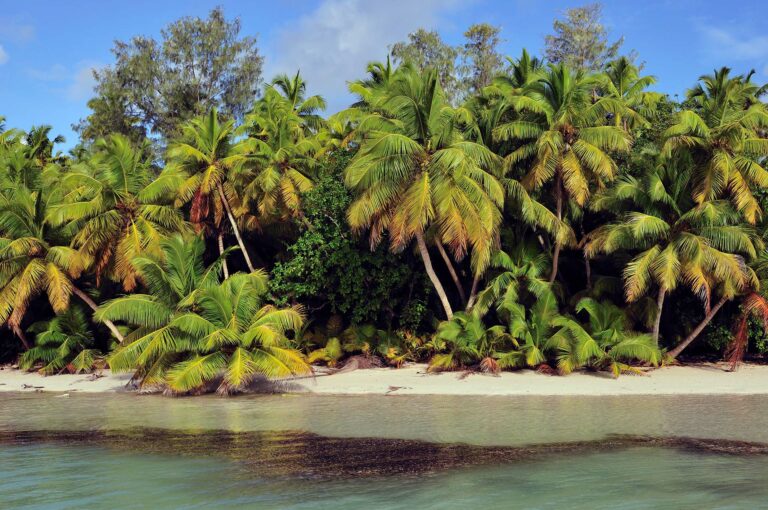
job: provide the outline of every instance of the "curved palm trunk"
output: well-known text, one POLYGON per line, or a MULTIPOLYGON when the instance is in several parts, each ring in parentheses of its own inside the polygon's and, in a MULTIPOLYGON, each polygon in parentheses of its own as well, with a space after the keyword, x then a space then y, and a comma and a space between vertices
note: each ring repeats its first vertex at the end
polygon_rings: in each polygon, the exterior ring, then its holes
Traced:
POLYGON ((430 256, 422 233, 417 231, 416 238, 420 254, 422 259, 427 273, 440 299, 448 320, 452 319, 452 309, 450 303, 442 285, 435 272, 432 265, 430 256))
MULTIPOLYGON (((558 220, 562 220, 563 194, 561 179, 559 172, 556 181, 556 213, 558 220)), ((553 283, 556 278, 558 272, 559 258, 561 247, 558 243, 555 243, 552 261, 552 267, 549 279, 549 283, 553 283)))
POLYGON ((29 350, 31 347, 28 341, 24 332, 19 326, 14 324, 15 325, 8 325, 13 332, 19 339, 23 345, 24 350, 29 350))
POLYGON ((658 348, 659 343, 659 339, 660 323, 662 314, 664 299, 665 301, 666 290, 664 287, 660 287, 656 302, 657 304, 657 311, 656 316, 654 322, 653 329, 652 333, 655 344, 658 348))
MULTIPOLYGON (((94 311, 98 310, 98 305, 84 292, 75 286, 73 285, 72 289, 73 293, 79 297, 83 301, 94 311)), ((120 343, 124 342, 124 338, 112 321, 104 320, 103 322, 111 332, 118 341, 120 343)))
POLYGON ((724 296, 715 306, 711 308, 704 318, 689 335, 668 353, 672 358, 676 358, 690 343, 692 343, 708 324, 727 300, 724 296))
POLYGON ((241 237, 240 232, 233 215, 230 206, 221 186, 217 184, 217 190, 229 220, 238 243, 250 272, 254 272, 255 270, 241 237))
POLYGON ((222 259, 222 267, 225 281, 229 276, 228 265, 226 259, 224 255, 224 250, 223 235, 220 231, 217 236, 218 246, 219 252, 222 259))
POLYGON ((478 274, 474 276, 469 299, 467 303, 466 310, 470 310, 475 303, 477 295, 479 284, 482 277, 478 274))
POLYGON ((447 267, 450 275, 456 287, 460 297, 462 301, 465 305, 468 303, 464 289, 459 279, 452 262, 450 258, 444 248, 441 242, 438 241, 436 244, 437 248, 447 267))

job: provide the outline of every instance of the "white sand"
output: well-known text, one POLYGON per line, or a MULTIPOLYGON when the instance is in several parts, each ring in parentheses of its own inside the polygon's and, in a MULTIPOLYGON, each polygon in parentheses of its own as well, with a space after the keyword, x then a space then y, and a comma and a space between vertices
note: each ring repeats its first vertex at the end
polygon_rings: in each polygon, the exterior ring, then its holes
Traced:
POLYGON ((41 391, 48 392, 68 392, 91 393, 125 391, 125 386, 132 374, 113 374, 108 370, 101 371, 100 377, 89 374, 66 374, 50 376, 43 376, 38 373, 21 371, 5 366, 0 369, 0 392, 16 391, 29 392, 41 391))
MULTIPOLYGON (((577 373, 566 376, 548 376, 531 371, 505 372, 497 377, 479 374, 464 375, 459 373, 426 374, 426 365, 414 365, 399 369, 366 369, 285 381, 276 385, 277 389, 290 392, 328 394, 382 394, 405 395, 410 394, 461 395, 611 395, 768 394, 768 365, 743 365, 735 372, 727 372, 725 364, 703 364, 694 366, 664 367, 643 376, 624 375, 617 379, 610 378, 607 374, 577 373)), ((6 368, 0 370, 0 391, 91 392, 106 392, 123 391, 130 376, 126 374, 111 374, 107 369, 96 379, 89 375, 60 375, 46 377, 36 374, 6 368)))

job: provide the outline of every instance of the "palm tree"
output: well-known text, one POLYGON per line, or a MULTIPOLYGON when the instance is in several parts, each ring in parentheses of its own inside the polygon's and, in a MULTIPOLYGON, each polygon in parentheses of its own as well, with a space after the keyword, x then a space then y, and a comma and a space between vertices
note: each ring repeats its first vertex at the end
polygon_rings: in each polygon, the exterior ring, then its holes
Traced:
POLYGON ((588 321, 585 327, 571 328, 572 336, 574 341, 568 352, 561 355, 560 368, 567 373, 576 367, 586 365, 600 369, 607 368, 616 377, 625 372, 637 372, 626 362, 636 360, 658 366, 662 359, 662 353, 650 335, 637 333, 630 330, 630 325, 624 310, 609 302, 600 302, 590 298, 583 298, 576 304, 576 313, 587 313, 588 321))
MULTIPOLYGON (((605 77, 600 88, 602 94, 619 100, 633 111, 639 113, 641 119, 650 119, 655 115, 657 103, 663 98, 663 94, 645 91, 648 87, 656 83, 656 78, 652 76, 640 76, 640 71, 629 58, 623 56, 607 64, 605 72, 605 77)), ((613 116, 614 124, 628 130, 633 127, 639 117, 631 116, 625 119, 620 113, 613 116)))
POLYGON ((300 209, 300 197, 313 187, 311 176, 318 164, 316 157, 320 150, 320 145, 315 138, 305 136, 305 120, 293 110, 295 106, 272 89, 268 89, 246 118, 243 128, 249 135, 249 139, 243 143, 247 146, 247 162, 239 167, 234 176, 244 197, 243 206, 249 208, 253 202, 261 224, 276 219, 285 219, 298 216, 300 209))
MULTIPOLYGON (((495 134, 501 140, 517 140, 520 145, 505 158, 505 166, 510 169, 523 162, 531 161, 532 165, 522 181, 527 190, 535 190, 550 184, 555 200, 555 214, 559 222, 563 220, 564 206, 569 200, 579 207, 584 206, 590 195, 591 184, 600 188, 615 178, 617 167, 609 152, 627 152, 630 146, 630 137, 623 129, 605 124, 606 116, 620 114, 626 117, 633 117, 637 115, 616 99, 608 97, 594 98, 593 92, 599 83, 597 77, 573 72, 563 64, 550 67, 539 79, 525 87, 523 95, 515 98, 515 108, 521 113, 519 117, 496 127, 495 134)), ((557 275, 559 255, 564 243, 563 239, 555 241, 549 280, 553 282, 557 275)))
POLYGON ((551 355, 568 351, 571 341, 570 331, 576 327, 575 321, 560 314, 557 300, 551 291, 542 292, 531 308, 516 302, 506 302, 498 311, 510 337, 514 340, 518 348, 500 355, 498 361, 502 367, 529 367, 534 368, 546 365, 551 355))
POLYGON ((453 370, 465 368, 476 363, 482 372, 498 373, 502 367, 497 363, 496 358, 499 350, 516 345, 510 336, 506 335, 502 326, 487 327, 477 312, 458 312, 449 320, 441 322, 435 334, 435 342, 440 344, 448 352, 435 354, 429 362, 429 371, 453 370))
POLYGON ((473 309, 483 315, 495 304, 499 312, 523 301, 523 294, 527 292, 539 299, 551 290, 551 286, 544 277, 549 258, 534 245, 522 243, 513 249, 510 254, 503 251, 496 252, 491 261, 491 268, 498 273, 488 283, 485 289, 478 294, 477 301, 473 309))
POLYGON ((62 135, 58 135, 51 140, 49 136, 53 126, 45 125, 31 128, 25 139, 27 150, 30 158, 34 160, 40 168, 43 168, 55 159, 61 159, 61 153, 53 154, 54 145, 64 143, 65 139, 62 135))
MULTIPOLYGON (((183 136, 180 141, 172 144, 168 151, 168 158, 171 163, 187 173, 188 178, 180 187, 177 202, 178 206, 191 202, 190 220, 198 229, 202 227, 203 222, 213 217, 213 223, 218 227, 221 221, 221 210, 226 214, 250 272, 255 270, 244 244, 230 201, 237 198, 234 189, 228 184, 229 172, 244 161, 246 148, 245 143, 233 143, 234 121, 230 120, 220 123, 216 109, 212 109, 208 115, 191 121, 182 127, 183 136)), ((221 252, 224 246, 220 241, 221 252)))
POLYGON ((220 284, 221 258, 206 269, 201 260, 205 245, 201 238, 185 239, 179 235, 162 241, 163 259, 139 257, 135 263, 149 290, 149 294, 133 294, 106 302, 98 309, 97 318, 124 321, 135 327, 124 344, 107 359, 114 370, 133 370, 142 387, 164 385, 174 392, 183 393, 198 390, 223 374, 219 392, 240 391, 257 373, 276 378, 311 370, 298 352, 291 348, 285 335, 288 330, 296 331, 302 326, 303 316, 300 307, 280 309, 262 303, 267 287, 266 275, 261 271, 249 274, 236 273, 220 284))
POLYGON ((438 294, 447 317, 451 317, 453 312, 446 293, 433 268, 425 237, 427 230, 434 226, 435 243, 447 244, 457 259, 462 258, 471 248, 473 272, 480 275, 488 264, 496 230, 500 222, 500 207, 503 203, 504 191, 495 174, 498 163, 497 157, 484 146, 464 139, 457 125, 468 117, 468 111, 452 108, 446 100, 436 74, 431 71, 421 74, 406 65, 400 69, 388 88, 372 97, 374 111, 360 122, 366 127, 358 130, 362 138, 360 149, 346 170, 345 183, 356 195, 348 211, 348 221, 355 231, 369 230, 371 246, 375 247, 382 239, 385 231, 389 232, 390 248, 395 251, 404 249, 415 239, 426 270, 438 294))
POLYGON ((39 371, 47 376, 66 370, 75 373, 87 372, 91 370, 97 358, 101 354, 97 349, 93 349, 93 336, 82 308, 75 306, 70 306, 65 312, 47 321, 37 322, 28 327, 27 332, 35 333, 35 346, 24 353, 19 360, 19 368, 29 370, 39 363, 43 364, 39 371))
POLYGON ((300 77, 300 71, 297 71, 296 76, 290 77, 285 74, 281 74, 274 78, 271 84, 272 88, 281 92, 283 96, 289 103, 292 111, 298 115, 308 130, 312 130, 316 132, 324 123, 322 118, 319 112, 326 109, 326 101, 321 95, 315 95, 306 97, 306 82, 300 77))
POLYGON ((768 140, 759 131, 768 127, 768 112, 765 105, 756 99, 762 90, 750 82, 749 76, 729 77, 730 69, 724 67, 710 75, 700 77, 701 83, 688 92, 688 97, 697 107, 693 110, 685 110, 679 113, 675 124, 667 129, 662 154, 667 157, 683 156, 693 168, 692 184, 694 201, 698 204, 722 198, 729 198, 748 222, 754 224, 762 214, 752 189, 768 187, 768 174, 762 165, 768 153, 768 140))
MULTIPOLYGON (((75 294, 94 310, 98 307, 91 297, 74 284, 74 280, 80 277, 84 267, 83 257, 80 253, 66 245, 64 234, 46 220, 55 202, 52 189, 47 195, 40 191, 31 192, 21 186, 9 194, 0 194, 0 266, 0 323, 7 323, 27 348, 30 348, 20 327, 32 300, 40 294, 46 293, 54 312, 63 313, 69 308, 71 295, 75 294)), ((120 343, 124 338, 112 322, 103 321, 120 343)))
POLYGON ((159 240, 172 233, 183 231, 186 227, 181 213, 172 205, 174 194, 183 181, 183 176, 171 168, 156 177, 142 150, 134 147, 126 137, 116 134, 95 143, 95 153, 86 164, 76 165, 62 180, 62 187, 66 194, 62 203, 52 207, 49 219, 53 225, 69 224, 68 231, 75 232, 72 242, 84 255, 87 260, 93 260, 97 285, 105 271, 114 280, 121 283, 126 291, 135 290, 137 273, 131 260, 144 253, 159 254, 159 240))
POLYGON ((618 220, 599 227, 588 235, 585 251, 590 258, 600 253, 611 254, 621 250, 639 251, 626 266, 624 272, 625 295, 628 302, 633 302, 648 292, 653 283, 658 287, 657 312, 652 334, 654 341, 658 343, 660 322, 665 296, 680 285, 685 285, 703 301, 706 318, 669 354, 675 358, 700 333, 726 301, 754 285, 754 272, 745 265, 745 257, 754 258, 763 244, 752 230, 740 223, 738 213, 725 201, 713 201, 691 206, 687 193, 688 176, 675 168, 658 168, 640 180, 630 176, 623 177, 609 190, 594 199, 593 209, 621 211, 618 220), (720 300, 712 307, 712 294, 720 293, 720 300))

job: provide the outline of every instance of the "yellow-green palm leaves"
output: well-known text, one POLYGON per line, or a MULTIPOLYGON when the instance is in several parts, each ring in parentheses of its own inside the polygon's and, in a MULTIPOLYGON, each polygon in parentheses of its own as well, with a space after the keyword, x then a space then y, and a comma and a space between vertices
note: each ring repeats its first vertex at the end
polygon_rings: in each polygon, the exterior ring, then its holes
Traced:
POLYGON ((615 126, 622 126, 625 130, 635 127, 637 123, 653 117, 656 112, 656 107, 663 96, 659 93, 646 91, 648 87, 654 84, 657 79, 653 76, 640 76, 640 70, 626 57, 621 57, 607 64, 604 78, 601 84, 601 94, 618 100, 641 116, 633 115, 624 118, 620 112, 612 116, 615 126))
POLYGON ((743 76, 729 77, 729 68, 722 68, 713 75, 700 77, 701 83, 689 92, 688 96, 696 105, 695 109, 680 112, 676 122, 665 133, 666 140, 662 152, 665 157, 681 156, 681 163, 693 166, 692 185, 693 198, 698 204, 722 198, 728 198, 749 223, 753 224, 760 219, 762 212, 754 195, 753 189, 768 187, 768 173, 763 165, 768 152, 768 142, 765 138, 764 131, 768 124, 768 112, 764 104, 757 100, 758 87, 750 82, 748 77, 743 76))
POLYGON ((163 258, 138 258, 136 264, 149 290, 150 294, 133 294, 104 303, 97 314, 98 318, 124 321, 135 328, 126 341, 108 360, 114 370, 134 370, 136 379, 144 386, 167 386, 171 391, 183 393, 202 389, 207 384, 220 379, 219 391, 226 392, 241 390, 256 374, 277 377, 310 371, 308 366, 286 338, 286 332, 299 330, 304 317, 300 308, 279 309, 263 303, 267 287, 266 275, 262 272, 248 274, 236 273, 220 284, 221 259, 206 269, 202 261, 204 242, 198 238, 187 239, 177 236, 162 242, 163 258))
MULTIPOLYGON (((53 227, 47 220, 50 210, 56 199, 40 190, 32 192, 22 187, 5 194, 0 194, 0 323, 7 323, 26 344, 20 326, 32 300, 40 294, 46 294, 53 310, 58 313, 63 313, 69 308, 71 295, 75 294, 93 308, 97 307, 92 299, 75 285, 73 280, 80 276, 84 268, 84 262, 81 253, 64 244, 66 238, 60 230, 53 227)), ((118 341, 122 341, 122 335, 111 322, 104 322, 118 341)))
POLYGON ((121 135, 113 135, 97 142, 93 156, 85 163, 75 166, 62 180, 62 188, 65 194, 62 203, 52 207, 49 218, 56 225, 67 224, 67 230, 73 233, 72 244, 80 250, 86 260, 92 262, 97 283, 103 274, 120 283, 127 292, 137 287, 137 273, 132 261, 136 256, 160 253, 159 241, 166 235, 185 230, 185 223, 180 211, 173 207, 173 197, 183 177, 170 169, 157 176, 141 150, 133 147, 128 139, 121 135))
POLYGON ((63 313, 68 308, 73 285, 71 279, 79 277, 83 269, 82 257, 64 243, 65 238, 45 220, 51 198, 40 191, 31 192, 23 187, 0 196, 0 275, 0 322, 7 323, 15 330, 20 326, 31 300, 39 294, 46 294, 54 311, 63 313))
POLYGON ((359 151, 345 172, 345 183, 356 194, 348 212, 348 220, 354 231, 368 230, 372 246, 378 245, 387 231, 392 250, 403 250, 415 237, 426 266, 448 316, 452 313, 440 283, 432 270, 424 239, 427 230, 433 227, 435 242, 446 245, 457 259, 471 251, 473 271, 478 275, 487 267, 494 242, 494 236, 501 219, 500 209, 504 199, 504 190, 497 177, 499 158, 486 147, 463 138, 458 125, 468 122, 469 111, 452 107, 447 103, 435 72, 419 73, 408 67, 400 69, 385 88, 370 97, 369 102, 375 112, 362 119, 358 132, 361 138, 359 151))
POLYGON ((300 196, 312 188, 311 174, 318 165, 317 155, 320 151, 320 145, 315 137, 307 134, 309 130, 307 119, 294 110, 295 105, 272 88, 267 88, 264 97, 257 102, 254 108, 247 116, 242 130, 250 135, 244 143, 247 147, 247 162, 237 171, 237 180, 245 196, 244 206, 255 210, 261 224, 297 216, 300 211, 300 196))
MULTIPOLYGON (((579 207, 584 207, 594 188, 602 188, 617 175, 617 165, 611 156, 611 152, 627 152, 630 147, 630 136, 624 129, 606 123, 608 114, 621 114, 626 117, 637 115, 618 99, 609 97, 596 97, 595 92, 600 83, 597 77, 573 72, 564 65, 552 66, 535 81, 524 87, 522 94, 509 98, 519 115, 511 121, 501 124, 495 130, 495 136, 501 140, 516 140, 520 146, 505 157, 506 170, 511 171, 526 163, 522 182, 526 189, 534 191, 550 184, 554 202, 554 210, 558 221, 563 219, 564 205, 568 199, 579 207)), ((556 241, 550 280, 553 281, 556 275, 560 248, 573 240, 573 236, 562 235, 556 241)))
POLYGON ((658 290, 657 313, 654 335, 658 339, 658 327, 665 295, 680 285, 686 286, 701 299, 706 310, 710 311, 711 297, 717 291, 723 299, 730 299, 756 284, 755 274, 746 264, 744 260, 754 258, 763 245, 751 228, 743 225, 737 212, 726 201, 714 201, 692 206, 687 194, 686 174, 674 173, 669 169, 660 168, 650 173, 642 180, 627 176, 592 202, 595 210, 622 210, 617 221, 599 227, 588 235, 585 252, 590 258, 600 253, 611 254, 623 249, 635 254, 623 271, 626 298, 630 303, 645 295, 655 283, 658 290))
POLYGON ((255 270, 242 239, 234 210, 239 198, 235 190, 229 183, 230 172, 244 161, 245 143, 233 143, 234 131, 234 120, 220 122, 216 109, 212 109, 207 115, 190 121, 182 127, 183 134, 180 140, 172 144, 168 151, 169 167, 165 171, 174 171, 178 168, 185 172, 187 177, 178 192, 177 205, 190 204, 190 221, 200 230, 206 221, 213 223, 214 227, 219 230, 223 215, 226 213, 250 272, 255 270))

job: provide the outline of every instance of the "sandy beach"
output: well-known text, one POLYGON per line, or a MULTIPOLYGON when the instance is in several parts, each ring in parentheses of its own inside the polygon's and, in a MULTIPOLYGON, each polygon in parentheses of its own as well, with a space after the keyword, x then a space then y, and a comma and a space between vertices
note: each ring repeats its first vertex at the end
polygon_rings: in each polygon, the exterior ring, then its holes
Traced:
MULTIPOLYGON (((550 376, 531 371, 505 372, 498 376, 479 374, 449 373, 427 374, 425 365, 417 364, 398 369, 364 369, 306 378, 294 379, 260 385, 261 390, 300 393, 330 394, 451 395, 501 396, 508 395, 642 395, 735 394, 739 395, 768 394, 768 365, 743 365, 735 372, 727 372, 727 364, 712 364, 664 367, 641 376, 627 375, 614 379, 603 373, 579 372, 566 376, 550 376)), ((0 372, 0 391, 45 392, 106 392, 127 391, 126 384, 131 377, 127 374, 113 374, 108 370, 102 371, 98 377, 89 374, 45 376, 4 367, 0 372)))

